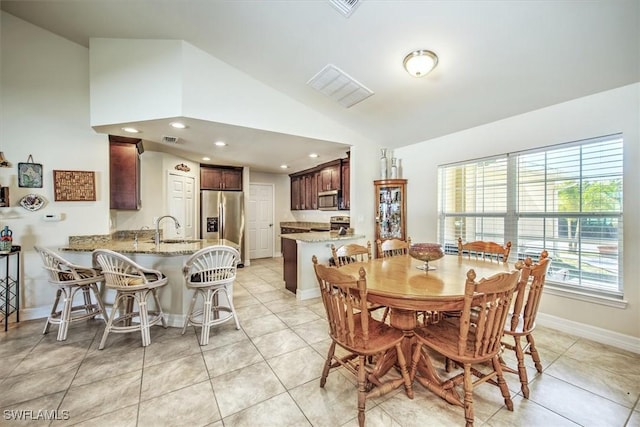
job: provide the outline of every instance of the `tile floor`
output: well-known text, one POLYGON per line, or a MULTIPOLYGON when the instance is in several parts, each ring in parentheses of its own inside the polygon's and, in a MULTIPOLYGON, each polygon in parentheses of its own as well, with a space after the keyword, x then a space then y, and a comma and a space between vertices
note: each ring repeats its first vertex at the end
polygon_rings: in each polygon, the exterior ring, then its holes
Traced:
MULTIPOLYGON (((343 371, 332 371, 324 389, 319 387, 319 377, 329 343, 322 304, 318 299, 300 302, 284 288, 282 280, 282 259, 252 260, 252 266, 240 270, 233 295, 243 329, 237 331, 231 321, 214 329, 208 346, 199 347, 194 327, 183 336, 177 328, 152 327, 152 345, 142 349, 139 334, 110 335, 105 350, 96 350, 104 327, 100 321, 72 324, 67 342, 56 342, 56 327, 46 336, 42 335, 43 319, 12 324, 8 333, 0 332, 0 425, 148 426, 357 426, 356 393, 353 380, 343 371), (18 421, 12 418, 25 411, 36 420, 18 421), (37 420, 53 414, 59 419, 52 421, 37 420)), ((506 411, 498 388, 488 384, 478 386, 475 401, 476 426, 640 426, 640 355, 617 349, 541 327, 535 334, 545 369, 539 376, 530 365, 531 399, 522 399, 517 376, 507 374, 515 411, 506 411)), ((462 409, 448 404, 416 383, 415 398, 410 401, 401 389, 367 403, 366 426, 417 426, 464 425, 462 409)))

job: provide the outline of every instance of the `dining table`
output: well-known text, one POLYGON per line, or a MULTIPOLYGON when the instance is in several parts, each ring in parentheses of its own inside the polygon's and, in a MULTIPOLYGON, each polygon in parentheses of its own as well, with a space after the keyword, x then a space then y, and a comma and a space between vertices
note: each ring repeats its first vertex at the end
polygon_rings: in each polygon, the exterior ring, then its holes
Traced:
MULTIPOLYGON (((363 262, 356 262, 339 267, 340 272, 358 277, 361 267, 366 272, 367 298, 370 303, 389 307, 390 325, 403 331, 405 338, 402 344, 402 350, 407 361, 412 360, 415 341, 414 330, 418 325, 417 312, 445 313, 462 311, 464 301, 465 284, 469 270, 474 269, 476 280, 491 276, 501 272, 510 272, 516 268, 514 263, 471 257, 464 255, 446 255, 440 259, 429 263, 429 270, 424 270, 424 262, 413 258, 409 255, 378 258, 363 262)), ((458 405, 452 383, 441 378, 435 369, 430 358, 422 352, 416 361, 417 367, 412 378, 448 402, 458 405)), ((383 377, 397 362, 397 355, 394 350, 382 355, 383 360, 376 364, 375 371, 371 373, 377 378, 383 377)))

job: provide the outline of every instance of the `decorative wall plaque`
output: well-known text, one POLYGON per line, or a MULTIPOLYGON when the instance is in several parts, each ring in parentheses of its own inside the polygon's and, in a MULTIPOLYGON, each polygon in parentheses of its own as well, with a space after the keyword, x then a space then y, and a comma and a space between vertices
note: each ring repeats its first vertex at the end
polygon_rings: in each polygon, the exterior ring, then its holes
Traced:
POLYGON ((95 186, 95 172, 91 171, 72 171, 54 170, 54 197, 55 201, 96 201, 95 186))

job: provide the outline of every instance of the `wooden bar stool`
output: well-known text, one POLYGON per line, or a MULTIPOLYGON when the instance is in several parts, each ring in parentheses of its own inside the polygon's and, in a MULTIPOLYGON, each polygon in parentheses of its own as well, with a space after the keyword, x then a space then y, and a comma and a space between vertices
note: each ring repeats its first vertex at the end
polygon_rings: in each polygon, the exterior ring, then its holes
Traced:
POLYGON ((106 323, 108 318, 97 284, 104 281, 104 277, 97 269, 75 265, 48 249, 36 246, 34 248, 40 255, 43 261, 44 269, 48 271, 49 278, 48 282, 57 288, 55 300, 50 314, 47 319, 43 334, 47 334, 52 323, 59 325, 57 341, 66 341, 69 323, 94 318, 101 313, 106 323), (83 304, 73 306, 75 296, 80 290, 83 297, 83 304), (93 292, 96 302, 92 302, 91 292, 93 292), (58 311, 58 306, 62 298, 62 308, 58 311))

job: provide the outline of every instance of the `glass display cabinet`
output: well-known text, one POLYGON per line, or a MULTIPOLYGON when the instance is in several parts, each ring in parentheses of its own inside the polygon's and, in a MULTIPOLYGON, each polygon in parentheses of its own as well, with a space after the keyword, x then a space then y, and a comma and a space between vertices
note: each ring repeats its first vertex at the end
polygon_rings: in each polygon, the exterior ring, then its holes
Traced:
POLYGON ((376 226, 375 229, 375 239, 385 240, 394 238, 406 240, 406 179, 388 179, 374 181, 375 193, 374 199, 376 204, 375 209, 376 226))

